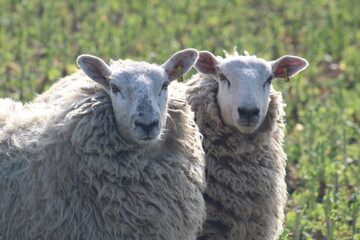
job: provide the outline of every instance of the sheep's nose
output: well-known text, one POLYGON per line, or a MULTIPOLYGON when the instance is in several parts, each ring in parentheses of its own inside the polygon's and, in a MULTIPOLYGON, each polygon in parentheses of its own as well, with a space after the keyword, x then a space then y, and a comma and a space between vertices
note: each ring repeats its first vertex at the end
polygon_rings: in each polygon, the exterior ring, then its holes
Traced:
POLYGON ((253 109, 239 107, 238 109, 238 113, 240 118, 247 119, 249 121, 251 121, 253 119, 257 119, 259 117, 260 109, 258 108, 251 108, 253 109))
POLYGON ((149 136, 153 129, 157 127, 159 122, 158 120, 154 120, 153 122, 147 123, 136 121, 135 122, 136 127, 139 127, 140 128, 149 136))

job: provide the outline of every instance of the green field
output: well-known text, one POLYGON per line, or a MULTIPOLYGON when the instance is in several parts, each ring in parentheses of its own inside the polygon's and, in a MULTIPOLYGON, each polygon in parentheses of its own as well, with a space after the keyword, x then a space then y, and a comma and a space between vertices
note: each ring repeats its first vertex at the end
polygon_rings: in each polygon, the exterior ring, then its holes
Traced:
MULTIPOLYGON (((128 0, 89 1, 71 0, 62 1, 30 0, 0 0, 0 97, 9 97, 26 102, 45 90, 58 79, 77 70, 75 60, 78 55, 85 53, 96 55, 106 60, 124 58, 149 61, 160 64, 178 50, 190 47, 200 50, 208 50, 217 55, 223 55, 222 50, 232 51, 235 45, 240 53, 246 50, 251 54, 271 60, 286 54, 297 55, 305 58, 310 62, 310 67, 287 83, 282 80, 274 81, 275 88, 283 93, 287 108, 286 145, 289 195, 284 232, 280 239, 350 240, 360 239, 360 31, 360 4, 358 0, 311 0, 295 1, 273 0, 269 1, 223 0, 210 1, 128 0)), ((196 72, 192 70, 186 77, 196 72)))

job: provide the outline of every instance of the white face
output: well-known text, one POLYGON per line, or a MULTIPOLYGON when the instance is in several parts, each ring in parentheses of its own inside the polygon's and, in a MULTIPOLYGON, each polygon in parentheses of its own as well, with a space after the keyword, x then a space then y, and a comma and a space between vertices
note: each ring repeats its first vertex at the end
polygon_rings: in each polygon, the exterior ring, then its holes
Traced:
POLYGON ((243 56, 239 56, 221 60, 216 78, 219 83, 219 88, 217 97, 221 112, 222 118, 227 125, 237 128, 240 132, 247 133, 252 133, 258 128, 264 119, 268 109, 270 84, 273 77, 272 69, 270 63, 259 58, 243 56))
POLYGON ((167 114, 167 87, 170 82, 166 73, 163 68, 145 63, 135 63, 134 66, 128 66, 124 70, 113 73, 109 79, 109 83, 110 95, 117 124, 123 138, 128 141, 135 142, 139 144, 149 144, 157 142, 165 125, 167 114))
POLYGON ((233 127, 246 134, 250 134, 257 130, 266 116, 270 100, 269 95, 272 78, 288 78, 293 76, 307 67, 308 63, 305 59, 295 56, 285 55, 273 61, 269 61, 253 56, 240 56, 236 53, 233 55, 228 55, 225 59, 218 57, 207 51, 201 51, 195 67, 199 72, 209 75, 209 77, 214 79, 218 82, 219 86, 217 97, 218 102, 221 112, 221 116, 226 125, 233 127))
POLYGON ((177 52, 173 55, 161 66, 144 62, 136 62, 124 65, 119 68, 115 66, 111 67, 98 57, 90 55, 80 55, 77 59, 77 63, 90 78, 101 85, 105 91, 110 97, 112 102, 112 106, 119 132, 124 139, 129 143, 144 146, 156 143, 160 138, 164 128, 167 116, 167 104, 168 98, 167 87, 172 80, 174 80, 188 72, 198 58, 198 51, 194 49, 186 49, 177 52))

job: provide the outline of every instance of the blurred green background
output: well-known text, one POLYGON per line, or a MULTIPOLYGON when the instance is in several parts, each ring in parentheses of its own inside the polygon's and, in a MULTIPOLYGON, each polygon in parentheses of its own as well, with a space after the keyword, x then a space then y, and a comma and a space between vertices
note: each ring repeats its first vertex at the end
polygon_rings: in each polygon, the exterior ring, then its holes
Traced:
MULTIPOLYGON (((246 49, 250 54, 270 60, 288 54, 301 56, 309 61, 310 67, 286 83, 281 80, 274 81, 275 88, 283 93, 287 105, 286 150, 288 155, 287 178, 289 197, 286 213, 285 231, 279 239, 314 239, 319 240, 344 239, 360 239, 360 83, 360 4, 358 0, 303 0, 295 1, 273 0, 269 1, 225 0, 208 1, 130 0, 87 1, 73 0, 56 1, 36 0, 0 0, 0 97, 9 97, 23 101, 30 101, 37 93, 41 93, 59 79, 77 70, 75 60, 78 55, 85 53, 96 55, 107 61, 111 59, 128 58, 161 64, 175 52, 188 47, 210 51, 217 55, 223 55, 223 50, 231 52, 236 45, 240 54, 246 49)), ((190 77, 196 71, 192 70, 186 77, 190 77)))

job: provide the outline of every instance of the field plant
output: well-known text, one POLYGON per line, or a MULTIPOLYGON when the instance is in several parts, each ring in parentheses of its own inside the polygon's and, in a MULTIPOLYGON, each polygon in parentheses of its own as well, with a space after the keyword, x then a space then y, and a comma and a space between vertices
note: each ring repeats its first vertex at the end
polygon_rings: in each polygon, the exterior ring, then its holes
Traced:
MULTIPOLYGON (((280 80, 274 81, 275 88, 281 91, 287 104, 286 151, 288 155, 287 168, 287 180, 289 196, 286 212, 285 230, 279 239, 309 240, 351 240, 360 239, 360 40, 360 5, 358 0, 308 0, 296 1, 274 0, 267 1, 253 0, 177 1, 163 0, 109 0, 105 1, 57 0, 0 0, 0 97, 9 97, 25 102, 30 101, 60 78, 72 73, 78 69, 75 63, 76 56, 85 53, 96 55, 106 60, 124 58, 161 63, 178 50, 190 47, 200 50, 207 50, 221 56, 223 50, 231 52, 235 45, 240 53, 245 50, 251 54, 271 60, 286 54, 296 55, 306 58, 310 64, 309 68, 288 82, 280 80)), ((196 72, 192 70, 187 77, 196 72)))

